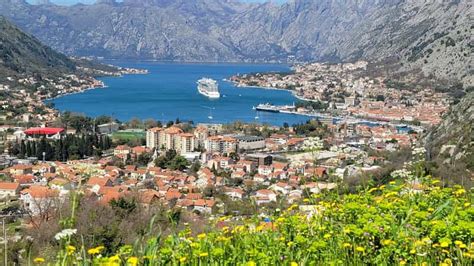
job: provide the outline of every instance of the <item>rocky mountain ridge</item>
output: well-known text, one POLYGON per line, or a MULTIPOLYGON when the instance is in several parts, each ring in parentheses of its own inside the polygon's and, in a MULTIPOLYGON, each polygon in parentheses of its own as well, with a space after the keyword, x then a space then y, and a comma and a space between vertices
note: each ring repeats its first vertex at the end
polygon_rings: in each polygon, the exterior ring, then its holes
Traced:
POLYGON ((33 75, 51 75, 63 73, 71 73, 76 71, 76 66, 74 62, 64 55, 59 53, 44 45, 37 39, 23 32, 9 22, 4 17, 0 16, 0 80, 10 75, 14 76, 18 74, 33 75))
POLYGON ((234 0, 126 0, 122 2, 111 0, 101 0, 93 5, 77 5, 69 7, 48 4, 33 6, 22 0, 0 0, 0 13, 7 16, 24 29, 59 51, 72 55, 92 55, 105 57, 186 61, 235 61, 242 62, 295 60, 300 61, 350 61, 360 59, 376 61, 391 58, 401 63, 401 71, 417 70, 424 74, 449 79, 457 79, 468 85, 473 85, 472 54, 473 47, 471 18, 472 2, 467 0, 412 1, 408 0, 294 0, 282 5, 269 3, 259 4, 247 4, 234 0))
POLYGON ((425 136, 424 141, 428 151, 429 158, 434 163, 435 173, 441 176, 457 179, 461 184, 462 178, 469 179, 474 177, 474 90, 462 98, 460 102, 450 108, 449 112, 446 113, 441 124, 435 127, 425 136))

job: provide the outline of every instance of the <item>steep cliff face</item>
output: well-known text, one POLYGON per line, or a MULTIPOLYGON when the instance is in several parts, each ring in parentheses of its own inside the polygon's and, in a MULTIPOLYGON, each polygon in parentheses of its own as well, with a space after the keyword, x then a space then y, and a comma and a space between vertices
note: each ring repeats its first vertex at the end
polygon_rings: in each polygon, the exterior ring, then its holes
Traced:
POLYGON ((457 104, 451 107, 450 111, 446 114, 441 124, 431 130, 424 139, 428 152, 430 158, 435 164, 436 173, 444 177, 457 178, 459 182, 463 178, 467 180, 474 178, 474 91, 467 95, 457 104))
POLYGON ((94 5, 79 5, 68 7, 49 5, 32 6, 21 0, 0 0, 0 13, 10 17, 13 21, 51 46, 67 54, 130 58, 151 58, 163 60, 200 61, 262 61, 285 60, 291 55, 300 60, 314 60, 333 61, 361 59, 380 60, 390 57, 399 60, 403 65, 402 70, 420 69, 426 75, 435 75, 440 77, 461 80, 466 84, 473 84, 472 55, 474 44, 472 38, 472 0, 434 1, 384 0, 294 0, 282 5, 270 4, 245 4, 235 0, 128 0, 121 2, 102 0, 94 5))

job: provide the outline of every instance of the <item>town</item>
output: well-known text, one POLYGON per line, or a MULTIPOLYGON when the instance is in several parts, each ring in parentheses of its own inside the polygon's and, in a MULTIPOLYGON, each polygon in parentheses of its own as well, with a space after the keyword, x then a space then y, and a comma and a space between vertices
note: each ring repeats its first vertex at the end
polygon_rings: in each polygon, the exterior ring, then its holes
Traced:
MULTIPOLYGON (((108 116, 93 117, 67 112, 60 113, 46 100, 64 95, 104 87, 103 82, 88 75, 71 74, 52 78, 7 78, 0 87, 3 97, 0 121, 0 195, 1 215, 9 219, 9 233, 12 237, 39 236, 34 242, 40 248, 42 240, 51 237, 45 230, 61 223, 60 218, 70 207, 70 202, 80 201, 80 211, 89 216, 94 212, 112 212, 109 218, 122 225, 124 217, 121 211, 129 211, 148 220, 160 212, 162 230, 172 230, 164 217, 169 217, 179 226, 201 227, 216 219, 244 219, 255 215, 268 216, 292 206, 301 206, 303 212, 315 213, 313 207, 305 205, 309 198, 328 191, 354 191, 370 184, 383 184, 383 180, 399 175, 406 178, 410 171, 404 171, 407 161, 416 156, 421 135, 431 126, 438 123, 450 102, 444 94, 427 90, 413 91, 388 88, 382 82, 364 78, 355 79, 351 71, 365 69, 365 63, 337 65, 311 64, 295 67, 295 74, 263 74, 235 76, 230 79, 241 86, 256 86, 291 89, 301 101, 291 106, 275 107, 267 103, 255 108, 307 116, 307 123, 277 126, 236 121, 228 124, 195 123, 191 121, 162 121, 133 119, 125 123, 108 116), (306 81, 312 74, 321 72, 326 73, 319 78, 306 81)), ((124 74, 147 74, 143 69, 94 70, 83 68, 82 72, 103 76, 118 76, 124 74)), ((134 238, 144 227, 140 222, 129 226, 129 237, 134 238)), ((105 224, 87 219, 84 223, 95 228, 108 228, 105 224)), ((114 238, 119 238, 120 233, 114 232, 114 238)))
POLYGON ((385 75, 374 77, 367 75, 369 63, 365 61, 360 61, 353 63, 343 63, 337 64, 315 63, 295 65, 291 73, 262 73, 237 75, 229 79, 240 87, 246 87, 251 86, 272 89, 283 89, 292 91, 297 98, 309 102, 302 106, 298 106, 294 113, 317 116, 321 116, 321 113, 344 117, 367 119, 377 121, 406 123, 417 125, 431 126, 440 123, 442 115, 447 109, 452 100, 447 93, 439 92, 427 86, 412 86, 399 82, 394 82, 389 79, 383 78, 385 75))
POLYGON ((22 212, 40 216, 60 202, 64 202, 73 191, 80 190, 96 199, 98 204, 108 204, 112 201, 138 194, 138 200, 145 206, 155 204, 169 208, 181 208, 197 215, 249 215, 247 206, 254 204, 268 208, 283 208, 306 198, 305 193, 316 194, 323 190, 334 189, 343 182, 359 182, 363 176, 381 176, 387 166, 395 163, 386 160, 385 152, 408 152, 417 139, 417 133, 385 125, 372 127, 358 124, 340 124, 324 123, 313 120, 304 124, 284 127, 238 124, 225 125, 215 124, 199 124, 195 126, 185 122, 171 122, 164 126, 131 129, 129 124, 120 124, 114 121, 98 125, 92 130, 52 127, 23 128, 3 126, 8 155, 2 155, 1 162, 4 168, 0 185, 0 196, 7 205, 18 205, 22 212), (141 140, 122 140, 113 138, 128 133, 136 134, 141 140), (227 207, 230 203, 235 209, 227 207))

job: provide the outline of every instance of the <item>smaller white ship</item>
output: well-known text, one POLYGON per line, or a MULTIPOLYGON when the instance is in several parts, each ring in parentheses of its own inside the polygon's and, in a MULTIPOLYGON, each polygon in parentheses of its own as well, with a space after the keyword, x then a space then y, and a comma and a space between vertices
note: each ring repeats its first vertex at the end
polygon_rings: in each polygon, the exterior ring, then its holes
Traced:
POLYGON ((199 80, 198 79, 197 85, 198 83, 198 89, 199 93, 209 98, 214 99, 220 98, 220 93, 218 87, 217 81, 209 78, 203 78, 199 80))

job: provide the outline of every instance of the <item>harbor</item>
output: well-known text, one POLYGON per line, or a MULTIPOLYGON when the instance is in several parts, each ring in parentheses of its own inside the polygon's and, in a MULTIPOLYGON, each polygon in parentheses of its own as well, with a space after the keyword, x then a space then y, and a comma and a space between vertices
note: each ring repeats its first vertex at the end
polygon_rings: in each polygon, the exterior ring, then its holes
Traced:
POLYGON ((311 117, 326 123, 335 124, 343 123, 354 124, 363 124, 371 127, 384 125, 393 126, 400 130, 404 130, 408 131, 412 130, 417 131, 421 131, 424 129, 421 127, 412 125, 408 125, 404 123, 393 121, 386 121, 367 119, 360 118, 348 115, 344 116, 338 116, 325 113, 322 113, 305 109, 305 111, 298 110, 295 104, 291 105, 274 105, 270 103, 263 103, 253 107, 253 110, 260 112, 278 113, 298 115, 311 117))

